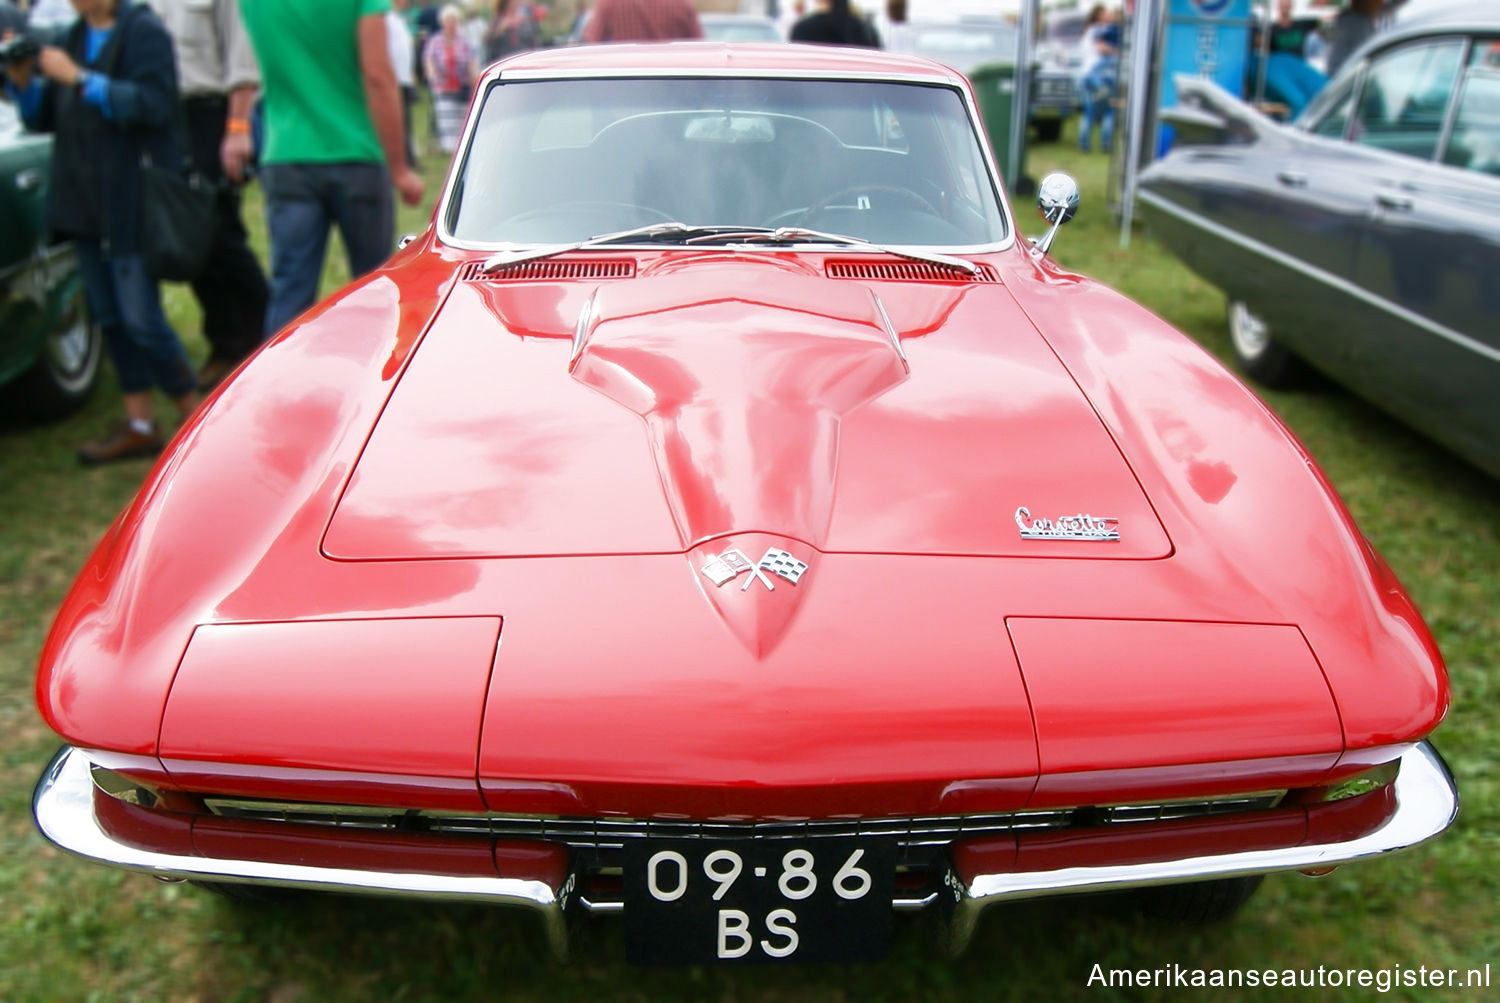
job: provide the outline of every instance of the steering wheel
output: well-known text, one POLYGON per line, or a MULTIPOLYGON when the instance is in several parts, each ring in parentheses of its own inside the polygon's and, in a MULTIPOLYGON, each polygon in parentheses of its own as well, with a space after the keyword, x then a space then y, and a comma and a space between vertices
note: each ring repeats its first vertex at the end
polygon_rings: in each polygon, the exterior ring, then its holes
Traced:
POLYGON ((655 222, 671 222, 673 217, 657 209, 628 202, 578 200, 530 209, 507 218, 499 224, 503 227, 515 226, 543 219, 559 224, 561 228, 571 230, 571 224, 579 224, 578 229, 589 229, 601 220, 621 220, 616 227, 620 229, 655 222))
POLYGON ((894 196, 926 213, 941 218, 941 212, 920 194, 908 188, 891 185, 860 185, 846 188, 830 194, 809 207, 804 214, 804 218, 812 218, 836 204, 842 199, 863 194, 894 196))

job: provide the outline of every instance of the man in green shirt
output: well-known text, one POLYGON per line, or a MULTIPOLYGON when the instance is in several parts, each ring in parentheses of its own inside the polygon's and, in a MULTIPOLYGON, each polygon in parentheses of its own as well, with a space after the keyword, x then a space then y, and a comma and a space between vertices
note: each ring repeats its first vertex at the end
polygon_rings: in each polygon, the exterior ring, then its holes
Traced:
POLYGON ((407 206, 420 204, 424 183, 406 164, 399 88, 389 59, 385 18, 391 0, 240 0, 241 12, 261 68, 266 134, 261 173, 272 250, 272 291, 264 325, 269 337, 315 302, 331 225, 337 224, 348 253, 351 277, 363 275, 387 260, 394 242, 393 187, 407 206))

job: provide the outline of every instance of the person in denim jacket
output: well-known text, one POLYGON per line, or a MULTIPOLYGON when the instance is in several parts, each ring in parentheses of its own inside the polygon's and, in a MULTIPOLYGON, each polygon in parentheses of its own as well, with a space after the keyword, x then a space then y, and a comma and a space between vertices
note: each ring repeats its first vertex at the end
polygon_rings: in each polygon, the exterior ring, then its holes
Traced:
POLYGON ((1090 150, 1094 125, 1098 124, 1100 131, 1100 147, 1106 152, 1111 151, 1116 117, 1114 103, 1116 95, 1119 66, 1120 29, 1117 12, 1097 4, 1091 11, 1081 44, 1085 47, 1086 52, 1080 84, 1084 110, 1079 129, 1080 148, 1084 151, 1090 150))
POLYGON ((29 128, 55 134, 48 212, 54 237, 74 241, 92 319, 102 327, 123 394, 125 417, 100 439, 83 444, 78 455, 87 465, 158 453, 165 440, 153 416, 152 389, 159 389, 174 400, 183 418, 198 405, 195 373, 178 335, 164 316, 157 281, 148 274, 140 249, 142 156, 148 156, 158 165, 180 165, 183 156, 176 130, 178 87, 172 41, 151 9, 125 0, 72 0, 79 18, 33 57, 9 64, 7 84, 29 128))

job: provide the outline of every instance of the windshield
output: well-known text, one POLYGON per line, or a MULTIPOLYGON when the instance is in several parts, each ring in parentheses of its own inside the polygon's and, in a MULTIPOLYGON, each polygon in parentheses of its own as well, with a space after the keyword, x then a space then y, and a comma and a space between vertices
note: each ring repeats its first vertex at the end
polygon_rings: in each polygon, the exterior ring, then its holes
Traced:
POLYGON ((452 236, 464 242, 513 245, 580 241, 596 235, 673 220, 696 226, 801 227, 897 245, 962 247, 996 243, 1006 236, 1004 218, 975 131, 959 92, 948 87, 836 80, 656 78, 498 82, 488 89, 448 207, 445 221, 452 236))

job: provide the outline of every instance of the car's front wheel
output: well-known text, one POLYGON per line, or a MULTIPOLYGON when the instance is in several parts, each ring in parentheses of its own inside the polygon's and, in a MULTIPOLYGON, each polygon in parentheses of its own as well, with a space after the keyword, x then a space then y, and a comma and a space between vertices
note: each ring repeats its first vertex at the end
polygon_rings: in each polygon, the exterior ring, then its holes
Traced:
POLYGON ((1231 299, 1227 305, 1227 316, 1231 347, 1239 367, 1249 376, 1265 386, 1276 389, 1289 387, 1297 383, 1303 372, 1301 360, 1275 338, 1269 325, 1242 301, 1231 299))
POLYGON ((103 333, 89 317, 82 288, 80 284, 67 295, 59 320, 48 334, 42 350, 32 367, 20 379, 15 389, 15 409, 29 417, 48 419, 60 418, 80 408, 91 394, 98 379, 103 351, 103 333))

